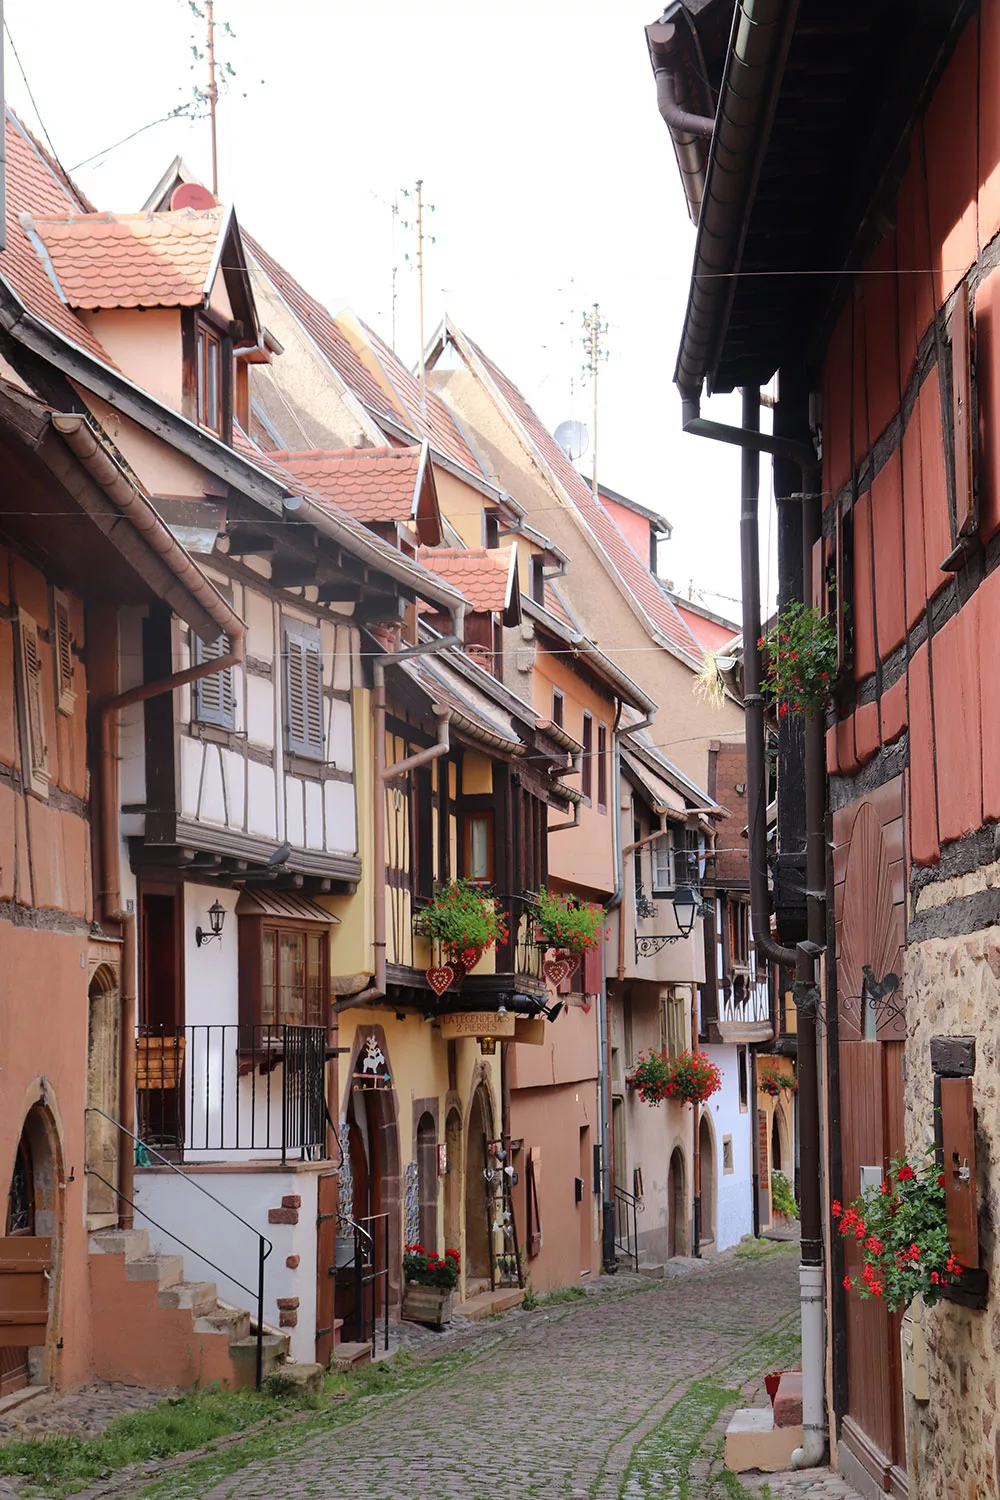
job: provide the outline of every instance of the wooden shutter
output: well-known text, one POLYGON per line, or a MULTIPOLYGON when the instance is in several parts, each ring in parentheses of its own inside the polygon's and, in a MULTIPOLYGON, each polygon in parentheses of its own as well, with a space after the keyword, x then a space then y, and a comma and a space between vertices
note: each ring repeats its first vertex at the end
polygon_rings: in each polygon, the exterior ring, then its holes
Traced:
POLYGON ((537 1256, 541 1249, 543 1241, 539 1199, 539 1182, 541 1166, 541 1147, 534 1146, 530 1148, 527 1154, 526 1202, 527 1214, 527 1248, 530 1257, 537 1256))
POLYGON ((316 760, 323 759, 323 707, 322 658, 319 632, 303 626, 285 630, 285 685, 286 745, 290 753, 316 760))
POLYGON ((976 530, 977 520, 975 503, 972 404, 972 356, 968 282, 963 280, 958 289, 952 323, 952 381, 955 479, 956 521, 958 536, 969 536, 976 530))
MULTIPOLYGON (((233 668, 229 667, 195 682, 194 715, 198 721, 229 729, 235 728, 235 701, 233 668)), ((195 666, 222 658, 231 652, 229 635, 223 632, 213 643, 207 643, 197 636, 193 637, 195 666)))
POLYGON ((57 702, 59 710, 67 715, 73 713, 76 696, 73 686, 74 666, 69 603, 65 595, 55 590, 54 599, 55 653, 57 681, 57 702))
POLYGON ((19 631, 23 696, 22 715, 22 734, 25 764, 32 790, 43 796, 47 795, 49 776, 49 757, 46 739, 42 681, 42 660, 36 622, 24 612, 19 611, 19 631))

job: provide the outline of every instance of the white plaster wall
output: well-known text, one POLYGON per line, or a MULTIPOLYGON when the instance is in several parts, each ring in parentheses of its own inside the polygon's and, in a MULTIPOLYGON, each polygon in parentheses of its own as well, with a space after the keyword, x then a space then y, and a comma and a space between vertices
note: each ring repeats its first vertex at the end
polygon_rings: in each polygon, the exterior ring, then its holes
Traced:
POLYGON ((265 1322, 277 1330, 280 1321, 276 1298, 299 1297, 298 1324, 290 1330, 292 1359, 311 1362, 315 1356, 317 1265, 317 1172, 288 1169, 178 1175, 173 1172, 136 1170, 135 1186, 137 1207, 136 1227, 148 1227, 153 1251, 183 1255, 185 1280, 215 1281, 220 1300, 255 1313, 258 1266, 258 1241, 256 1235, 198 1189, 204 1188, 272 1242, 273 1248, 265 1263, 265 1322), (268 1224, 268 1210, 280 1207, 283 1196, 300 1196, 297 1225, 268 1224), (286 1258, 299 1255, 299 1266, 293 1270, 286 1265, 286 1258), (142 1217, 143 1210, 163 1228, 157 1228, 142 1217))
POLYGON ((716 1157, 717 1207, 716 1211, 717 1249, 722 1250, 737 1243, 743 1235, 753 1233, 751 1154, 753 1111, 740 1111, 737 1049, 735 1045, 723 1046, 707 1046, 703 1049, 722 1072, 722 1089, 707 1103, 706 1112, 711 1115, 716 1141, 716 1157), (723 1138, 726 1134, 733 1137, 733 1173, 723 1172, 723 1138))

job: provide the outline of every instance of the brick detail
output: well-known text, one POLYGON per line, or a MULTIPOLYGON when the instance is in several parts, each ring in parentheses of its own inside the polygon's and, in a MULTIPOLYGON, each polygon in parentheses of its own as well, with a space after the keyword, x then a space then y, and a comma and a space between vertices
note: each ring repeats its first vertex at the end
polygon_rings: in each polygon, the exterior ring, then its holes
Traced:
POLYGON ((298 1269, 300 1262, 300 1256, 297 1254, 286 1257, 286 1267, 293 1270, 298 1269))
POLYGON ((268 1220, 269 1224, 284 1224, 293 1225, 298 1223, 298 1213, 296 1209, 281 1207, 268 1210, 268 1220))
POLYGON ((277 1306, 281 1309, 294 1310, 298 1308, 301 1300, 297 1297, 277 1298, 276 1300, 277 1306))
POLYGON ((297 1209, 301 1208, 301 1197, 298 1195, 288 1195, 282 1197, 281 1206, 288 1209, 297 1209))
POLYGON ((299 1297, 289 1297, 287 1298, 277 1298, 276 1300, 279 1311, 279 1327, 296 1327, 298 1320, 299 1297))

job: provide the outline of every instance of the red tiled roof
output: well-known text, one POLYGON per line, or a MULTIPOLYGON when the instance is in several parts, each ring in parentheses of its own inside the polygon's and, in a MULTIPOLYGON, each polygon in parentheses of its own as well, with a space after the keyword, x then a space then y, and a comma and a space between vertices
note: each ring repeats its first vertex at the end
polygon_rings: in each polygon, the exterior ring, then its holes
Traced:
POLYGON ((287 304, 307 334, 363 405, 375 415, 396 416, 391 402, 340 331, 328 310, 314 298, 251 236, 243 232, 243 241, 248 252, 287 304))
POLYGON ((207 279, 215 254, 224 213, 220 209, 117 215, 100 213, 47 218, 36 212, 22 222, 26 231, 40 240, 39 255, 47 257, 59 289, 69 306, 82 309, 195 306, 203 301, 207 279))
POLYGON ((501 612, 505 609, 511 548, 487 549, 419 548, 418 561, 445 582, 460 590, 467 599, 472 612, 501 612))
POLYGON ((574 631, 578 628, 559 596, 550 584, 546 583, 545 589, 544 608, 559 621, 574 631))
POLYGON ((624 582, 629 592, 643 609, 656 630, 680 652, 700 664, 704 649, 682 619, 672 601, 668 599, 651 573, 626 540, 605 509, 594 501, 590 486, 574 467, 537 416, 522 393, 473 341, 459 335, 467 342, 531 443, 540 453, 568 497, 576 507, 624 582))
POLYGON ((363 523, 407 521, 411 518, 421 452, 419 445, 401 448, 349 449, 328 451, 272 452, 269 456, 318 493, 334 502, 363 523))
POLYGON ((82 197, 75 196, 66 178, 59 172, 16 118, 8 111, 6 115, 6 190, 7 244, 0 256, 0 273, 17 296, 32 313, 56 331, 112 368, 113 362, 84 324, 62 301, 19 220, 21 213, 39 213, 56 216, 85 212, 91 207, 82 197))

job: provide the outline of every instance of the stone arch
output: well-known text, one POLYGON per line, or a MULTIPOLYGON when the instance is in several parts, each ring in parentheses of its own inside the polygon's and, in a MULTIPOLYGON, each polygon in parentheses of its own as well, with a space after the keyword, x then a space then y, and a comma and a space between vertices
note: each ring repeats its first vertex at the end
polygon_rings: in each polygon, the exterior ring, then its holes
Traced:
POLYGON ((347 1123, 346 1153, 351 1157, 352 1203, 345 1206, 354 1219, 387 1215, 377 1226, 377 1238, 385 1234, 390 1308, 399 1307, 402 1292, 403 1192, 399 1126, 399 1106, 390 1054, 383 1027, 376 1024, 366 1024, 356 1029, 342 1096, 342 1119, 347 1123), (354 1076, 359 1067, 359 1056, 369 1037, 373 1037, 384 1057, 387 1086, 356 1087, 354 1076))
POLYGON ((700 1201, 700 1243, 713 1250, 717 1244, 718 1238, 717 1220, 718 1160, 714 1122, 708 1111, 702 1111, 699 1124, 699 1149, 701 1186, 700 1201))
POLYGON ((481 1073, 474 1078, 467 1112, 465 1170, 465 1270, 467 1279, 481 1280, 490 1277, 492 1266, 492 1245, 487 1210, 488 1204, 483 1137, 493 1140, 495 1133, 495 1114, 488 1080, 481 1073))
POLYGON ((120 1210, 118 1197, 120 1146, 119 1133, 113 1122, 120 1114, 121 1008, 118 975, 108 963, 101 963, 93 973, 88 990, 88 1026, 86 1160, 89 1171, 86 1183, 86 1206, 88 1231, 108 1227, 117 1222, 120 1210))
POLYGON ((37 1346, 0 1349, 0 1384, 9 1390, 25 1384, 49 1384, 55 1376, 59 1335, 59 1314, 63 1268, 64 1201, 66 1188, 62 1129, 44 1077, 37 1078, 29 1088, 24 1101, 21 1127, 7 1165, 4 1235, 13 1233, 26 1238, 51 1239, 51 1260, 48 1281, 47 1319, 43 1330, 40 1326, 37 1346), (20 1185, 23 1210, 15 1229, 10 1222, 12 1192, 16 1182, 20 1185))
POLYGON ((771 1160, 772 1170, 778 1170, 792 1183, 793 1175, 789 1128, 783 1104, 779 1102, 774 1107, 772 1119, 772 1151, 771 1160))

